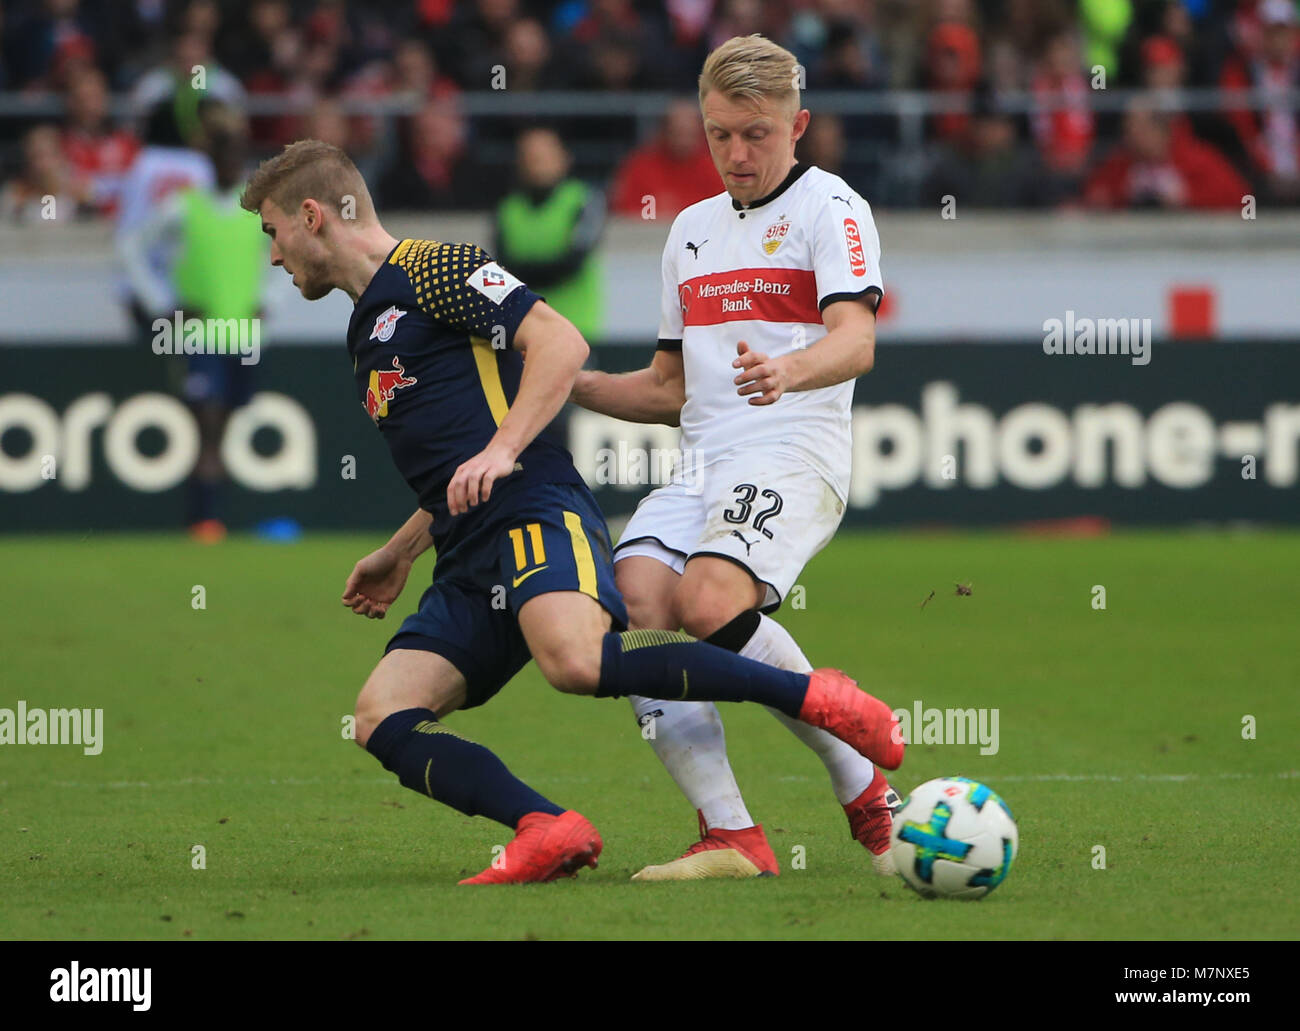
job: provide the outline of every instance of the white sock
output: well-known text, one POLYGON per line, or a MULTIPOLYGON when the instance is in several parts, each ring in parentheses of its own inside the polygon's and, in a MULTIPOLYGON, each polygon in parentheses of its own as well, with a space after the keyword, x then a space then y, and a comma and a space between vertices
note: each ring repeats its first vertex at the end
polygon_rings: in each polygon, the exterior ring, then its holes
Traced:
POLYGON ((644 736, 648 736, 644 726, 652 717, 654 730, 649 742, 660 760, 691 804, 702 813, 706 827, 737 830, 753 826, 754 822, 746 808, 727 758, 723 725, 715 705, 710 702, 676 702, 628 696, 644 736))
MULTIPOLYGON (((825 731, 808 725, 770 707, 770 712, 818 755, 828 772, 836 798, 843 806, 858 797, 871 783, 875 775, 874 765, 847 744, 825 731)), ((789 632, 772 618, 762 615, 758 628, 741 651, 740 655, 783 669, 799 672, 811 672, 813 668, 789 632)))

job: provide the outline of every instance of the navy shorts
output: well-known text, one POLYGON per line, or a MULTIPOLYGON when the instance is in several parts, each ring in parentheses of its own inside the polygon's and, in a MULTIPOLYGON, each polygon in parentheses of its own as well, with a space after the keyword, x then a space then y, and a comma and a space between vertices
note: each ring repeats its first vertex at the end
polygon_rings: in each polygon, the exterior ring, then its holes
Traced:
POLYGON ((518 609, 533 596, 559 591, 578 591, 594 598, 612 615, 615 631, 627 628, 627 611, 615 586, 610 539, 602 514, 586 485, 535 484, 519 487, 498 498, 486 522, 444 555, 438 556, 432 584, 421 598, 417 611, 406 618, 385 649, 420 649, 440 654, 453 664, 468 682, 465 708, 480 706, 500 690, 532 657, 517 623, 518 609))
POLYGON ((212 355, 204 354, 188 356, 184 393, 186 400, 195 405, 216 404, 232 410, 248 403, 252 398, 255 388, 254 366, 242 364, 239 355, 212 355))

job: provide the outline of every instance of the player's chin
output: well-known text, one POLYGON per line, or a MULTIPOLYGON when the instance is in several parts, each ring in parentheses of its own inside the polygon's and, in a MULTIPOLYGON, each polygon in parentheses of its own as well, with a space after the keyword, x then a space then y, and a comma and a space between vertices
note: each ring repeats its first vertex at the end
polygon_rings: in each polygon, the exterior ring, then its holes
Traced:
POLYGON ((306 300, 312 301, 323 298, 331 292, 333 288, 332 285, 315 282, 304 281, 299 288, 302 295, 306 300))

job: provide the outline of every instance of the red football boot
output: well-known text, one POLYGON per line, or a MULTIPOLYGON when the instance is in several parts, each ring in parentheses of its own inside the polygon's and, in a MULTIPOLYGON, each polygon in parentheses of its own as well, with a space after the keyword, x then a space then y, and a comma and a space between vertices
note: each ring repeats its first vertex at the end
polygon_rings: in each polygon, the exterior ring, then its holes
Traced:
POLYGON ((584 866, 595 868, 604 843, 595 827, 576 811, 569 810, 557 815, 535 812, 522 817, 517 827, 515 837, 507 844, 503 853, 478 875, 458 882, 462 884, 498 884, 548 882, 563 876, 571 876, 584 866))
POLYGON ((883 773, 877 768, 872 783, 855 799, 843 807, 849 822, 852 836, 871 853, 873 870, 884 877, 892 875, 897 871, 892 855, 892 813, 902 799, 888 782, 883 773))
POLYGON ((831 668, 812 671, 806 696, 798 717, 801 721, 823 729, 849 744, 876 765, 888 770, 898 769, 903 760, 904 744, 898 722, 891 709, 882 701, 859 689, 855 681, 840 671, 831 668))
POLYGON ((692 845, 680 858, 665 864, 645 867, 631 878, 635 881, 659 881, 778 876, 779 869, 774 855, 767 841, 761 825, 735 830, 706 827, 703 815, 699 813, 701 840, 692 845))

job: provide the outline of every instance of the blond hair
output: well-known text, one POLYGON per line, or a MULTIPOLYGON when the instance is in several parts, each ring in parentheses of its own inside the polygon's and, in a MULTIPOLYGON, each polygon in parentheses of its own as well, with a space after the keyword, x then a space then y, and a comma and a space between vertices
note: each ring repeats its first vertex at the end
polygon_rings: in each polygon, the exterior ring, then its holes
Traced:
POLYGON ((338 146, 310 138, 289 144, 277 155, 261 163, 247 184, 240 201, 242 208, 258 213, 264 201, 270 199, 285 213, 293 213, 306 198, 341 212, 346 197, 353 197, 354 216, 359 223, 374 219, 374 207, 363 177, 347 154, 338 146))
POLYGON ((759 34, 730 38, 708 55, 699 78, 699 99, 702 106, 709 91, 716 91, 731 100, 758 103, 766 98, 788 106, 792 113, 799 110, 801 69, 794 55, 786 49, 759 34))

